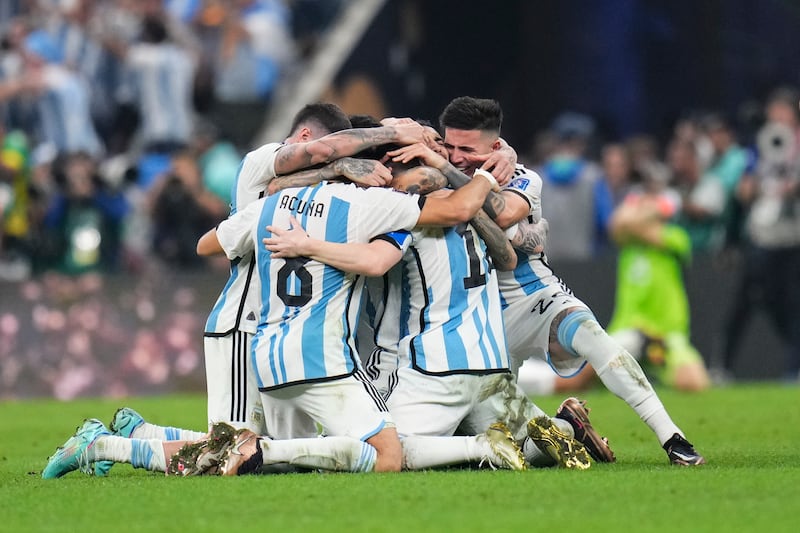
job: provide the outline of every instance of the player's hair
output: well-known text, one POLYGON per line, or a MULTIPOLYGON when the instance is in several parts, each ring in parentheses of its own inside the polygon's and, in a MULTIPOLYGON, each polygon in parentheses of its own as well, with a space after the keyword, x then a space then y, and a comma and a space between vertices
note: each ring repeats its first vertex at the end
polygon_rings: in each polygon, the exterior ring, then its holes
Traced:
POLYGON ((441 129, 450 128, 465 130, 491 131, 499 135, 501 128, 503 116, 502 109, 496 100, 464 96, 453 99, 445 108, 439 118, 441 129))
POLYGON ((798 109, 798 101, 800 101, 800 91, 794 87, 786 85, 780 86, 772 90, 769 94, 766 100, 767 106, 774 103, 781 103, 786 105, 796 112, 798 109))
POLYGON ((317 103, 309 104, 302 108, 295 116, 290 129, 290 134, 294 134, 300 126, 314 124, 326 132, 331 133, 351 128, 351 124, 347 115, 336 104, 319 102, 317 103))
POLYGON ((377 119, 371 115, 365 114, 350 114, 349 118, 352 128, 374 128, 381 127, 381 123, 377 119))

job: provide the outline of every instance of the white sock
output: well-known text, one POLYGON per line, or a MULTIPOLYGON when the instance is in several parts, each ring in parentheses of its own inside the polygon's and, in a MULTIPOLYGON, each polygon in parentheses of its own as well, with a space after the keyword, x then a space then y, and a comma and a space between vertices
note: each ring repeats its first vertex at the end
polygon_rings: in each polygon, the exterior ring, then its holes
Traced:
POLYGON ((207 436, 206 432, 201 432, 165 426, 160 426, 146 422, 144 422, 133 430, 131 434, 131 438, 146 439, 157 439, 163 441, 175 441, 179 440, 194 441, 199 440, 207 436))
POLYGON ((653 431, 662 445, 675 433, 683 434, 676 424, 672 421, 660 399, 647 379, 638 362, 594 320, 584 320, 572 336, 572 349, 590 363, 607 389, 625 401, 653 431))
POLYGON ((109 460, 120 463, 129 463, 136 468, 143 468, 153 471, 166 472, 166 461, 162 441, 154 439, 139 439, 114 436, 100 436, 89 449, 89 459, 92 461, 109 460))
POLYGON ((402 437, 403 457, 403 468, 407 470, 418 470, 448 466, 473 462, 477 463, 486 458, 494 455, 486 439, 479 439, 475 436, 420 436, 412 435, 402 437))
POLYGON ((556 465, 556 461, 547 453, 541 450, 535 442, 526 436, 521 446, 522 452, 528 464, 538 467, 544 467, 556 465))
POLYGON ((334 471, 367 472, 373 471, 377 457, 377 450, 369 444, 349 437, 324 437, 318 438, 275 440, 263 438, 259 441, 262 451, 264 465, 270 465, 283 463, 298 467, 334 471))

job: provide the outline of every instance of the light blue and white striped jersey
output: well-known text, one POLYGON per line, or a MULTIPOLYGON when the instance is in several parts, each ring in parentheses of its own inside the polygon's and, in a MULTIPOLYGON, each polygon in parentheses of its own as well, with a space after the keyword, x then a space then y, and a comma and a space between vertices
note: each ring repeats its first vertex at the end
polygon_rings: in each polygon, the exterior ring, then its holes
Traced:
MULTIPOLYGON (((403 275, 401 291, 390 291, 390 296, 400 294, 402 299, 400 316, 404 321, 400 331, 406 334, 399 343, 400 362, 425 373, 434 374, 474 373, 482 374, 508 371, 508 360, 496 273, 487 255, 486 247, 472 226, 463 224, 452 228, 418 228, 414 230, 412 245, 403 258, 403 275)), ((387 304, 387 309, 397 306, 387 304)))
MULTIPOLYGON (((205 328, 205 336, 224 336, 237 329, 254 335, 258 322, 258 314, 261 304, 257 275, 254 271, 255 265, 252 254, 247 254, 232 262, 229 278, 214 306, 207 320, 205 328)), ((243 209, 264 195, 269 181, 275 177, 274 161, 276 154, 282 143, 268 143, 246 154, 239 166, 231 194, 231 216, 243 209)))
POLYGON ((152 44, 148 43, 138 43, 130 47, 126 61, 127 75, 137 103, 141 119, 140 134, 144 144, 167 142, 188 143, 193 126, 193 114, 192 93, 196 65, 192 55, 173 43, 152 44))
POLYGON ((59 65, 49 64, 43 69, 44 93, 37 99, 37 105, 42 137, 42 142, 50 143, 61 153, 84 151, 96 157, 101 156, 104 150, 91 120, 89 96, 89 87, 81 76, 59 65))
MULTIPOLYGON (((544 253, 529 255, 517 249, 518 264, 514 270, 497 272, 502 304, 504 309, 512 302, 524 298, 549 285, 560 282, 547 263, 544 253)), ((505 189, 510 190, 524 197, 530 205, 529 218, 530 222, 538 222, 542 216, 541 196, 542 186, 542 179, 537 173, 521 165, 517 165, 515 176, 505 189)))
POLYGON ((352 184, 324 182, 314 187, 291 188, 258 201, 220 224, 217 236, 228 257, 233 259, 255 252, 262 300, 258 329, 253 342, 253 354, 259 387, 265 390, 298 383, 333 379, 351 374, 361 368, 355 342, 355 333, 361 308, 363 277, 345 272, 308 258, 276 259, 263 246, 262 239, 271 235, 265 228, 271 225, 288 229, 290 216, 296 216, 310 236, 332 242, 368 242, 374 237, 394 230, 409 229, 415 225, 420 213, 420 197, 381 188, 364 189, 352 184))
POLYGON ((115 93, 119 68, 118 63, 95 36, 91 35, 86 26, 57 16, 47 23, 47 31, 52 34, 63 55, 63 64, 82 75, 89 85, 90 89, 90 107, 92 116, 97 123, 111 123, 116 108, 115 93))

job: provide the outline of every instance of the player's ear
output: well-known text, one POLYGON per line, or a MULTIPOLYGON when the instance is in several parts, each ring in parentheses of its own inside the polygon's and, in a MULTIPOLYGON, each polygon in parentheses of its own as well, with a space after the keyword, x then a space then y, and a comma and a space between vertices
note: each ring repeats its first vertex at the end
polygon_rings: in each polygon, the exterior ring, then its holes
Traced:
POLYGON ((502 144, 499 138, 492 143, 492 150, 494 151, 499 150, 502 146, 502 144))
POLYGON ((313 140, 313 136, 311 131, 310 128, 306 127, 302 127, 298 133, 299 138, 301 143, 302 142, 307 142, 313 140))

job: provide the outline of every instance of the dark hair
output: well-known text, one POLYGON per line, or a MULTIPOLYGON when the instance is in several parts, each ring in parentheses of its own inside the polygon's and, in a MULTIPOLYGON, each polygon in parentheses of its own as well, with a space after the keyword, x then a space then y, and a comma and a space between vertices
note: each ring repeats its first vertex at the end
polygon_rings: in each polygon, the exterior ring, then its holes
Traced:
POLYGON ((730 120, 726 114, 722 112, 718 112, 710 112, 706 114, 701 118, 700 125, 701 129, 707 133, 719 130, 724 130, 730 132, 734 131, 730 120))
POLYGON ((381 123, 374 117, 370 115, 366 114, 353 114, 349 116, 349 118, 352 128, 374 128, 381 127, 381 123))
POLYGON ((789 106, 796 110, 800 99, 800 92, 794 87, 786 85, 787 86, 780 86, 774 89, 768 96, 766 101, 767 105, 780 102, 789 106))
POLYGON ((427 119, 418 118, 414 119, 417 123, 424 127, 429 127, 437 131, 438 133, 438 128, 429 120, 427 119))
POLYGON ((351 124, 348 117, 337 105, 330 103, 315 103, 306 105, 295 116, 290 129, 290 134, 295 133, 298 128, 302 125, 311 123, 315 124, 328 133, 332 133, 351 128, 351 124))
POLYGON ((490 99, 482 99, 464 96, 453 99, 445 108, 440 116, 439 120, 442 131, 446 128, 452 128, 464 130, 472 130, 491 131, 500 134, 503 116, 501 107, 497 101, 490 99))
POLYGON ((140 38, 142 42, 156 44, 164 42, 168 40, 168 32, 164 21, 157 17, 153 16, 147 16, 142 20, 141 33, 140 38))

